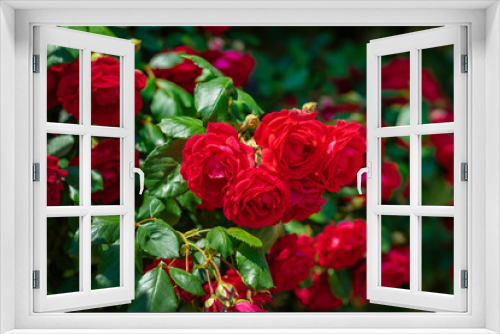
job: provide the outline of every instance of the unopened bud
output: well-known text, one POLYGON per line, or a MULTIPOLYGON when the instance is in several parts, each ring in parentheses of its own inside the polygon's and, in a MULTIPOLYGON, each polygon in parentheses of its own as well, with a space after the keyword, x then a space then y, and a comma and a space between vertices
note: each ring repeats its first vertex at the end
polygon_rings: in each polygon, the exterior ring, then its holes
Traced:
POLYGON ((260 122, 259 118, 255 115, 254 114, 250 114, 246 116, 246 117, 240 128, 241 131, 250 130, 255 130, 259 126, 260 122))
POLYGON ((134 45, 134 48, 135 52, 138 52, 141 48, 142 41, 138 39, 132 38, 131 41, 134 45))
POLYGON ((236 295, 236 290, 234 286, 221 280, 220 280, 216 289, 216 297, 222 301, 231 301, 236 295))
POLYGON ((204 305, 206 313, 207 312, 225 312, 227 309, 225 305, 214 295, 211 295, 210 298, 205 301, 205 305, 204 305))
POLYGON ((307 103, 306 103, 302 106, 302 110, 306 110, 311 113, 316 111, 317 102, 309 102, 307 103))

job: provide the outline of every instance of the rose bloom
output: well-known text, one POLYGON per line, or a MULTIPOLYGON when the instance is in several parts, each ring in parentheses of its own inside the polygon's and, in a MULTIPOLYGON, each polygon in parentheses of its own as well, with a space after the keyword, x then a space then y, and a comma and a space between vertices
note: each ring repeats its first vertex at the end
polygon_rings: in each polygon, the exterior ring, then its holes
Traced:
POLYGON ((290 180, 291 206, 286 211, 282 221, 285 223, 294 220, 300 221, 308 218, 313 214, 318 213, 323 205, 328 202, 321 197, 326 190, 316 181, 314 181, 309 177, 301 180, 290 180))
MULTIPOLYGON (((103 189, 92 193, 91 198, 94 203, 101 201, 104 204, 111 204, 120 198, 120 140, 112 138, 102 140, 91 149, 91 168, 97 170, 101 175, 103 179, 103 189)), ((69 163, 70 166, 79 166, 79 157, 74 157, 69 163)), ((138 152, 135 152, 135 165, 139 166, 138 152)))
POLYGON ((267 259, 275 287, 272 293, 279 293, 282 291, 289 291, 294 289, 301 282, 307 279, 315 264, 315 257, 313 244, 315 239, 306 235, 297 236, 297 234, 290 234, 282 237, 275 242, 267 255, 267 259))
POLYGON ((254 138, 257 144, 262 147, 262 157, 263 161, 273 166, 282 174, 291 179, 301 179, 317 170, 325 159, 327 126, 320 122, 314 119, 317 113, 304 110, 294 109, 290 110, 284 109, 279 112, 275 112, 265 115, 255 134, 254 138))
POLYGON ((47 206, 55 206, 59 205, 62 192, 64 188, 62 181, 62 177, 67 176, 68 172, 64 170, 59 169, 59 164, 58 166, 59 159, 55 157, 51 156, 47 156, 47 206))
POLYGON ((230 27, 228 26, 203 26, 202 28, 206 31, 207 31, 215 35, 220 36, 224 34, 230 27))
POLYGON ((347 123, 342 120, 338 120, 336 126, 328 126, 327 145, 326 155, 321 155, 320 159, 321 166, 317 174, 321 181, 328 191, 332 192, 336 192, 340 191, 340 187, 351 183, 356 177, 357 173, 363 164, 363 158, 366 151, 366 141, 360 132, 361 125, 354 123, 347 123))
POLYGON ((215 50, 209 50, 203 53, 202 57, 209 61, 212 65, 221 71, 225 75, 231 78, 236 87, 241 87, 248 81, 256 66, 256 61, 250 53, 242 53, 232 50, 223 51, 223 52, 215 50))
MULTIPOLYGON (((167 69, 152 68, 154 75, 158 78, 170 81, 178 85, 190 93, 193 93, 194 89, 196 85, 196 78, 202 74, 202 69, 195 65, 194 62, 188 59, 184 59, 182 62, 167 69)), ((164 51, 165 53, 170 52, 176 52, 181 54, 194 55, 199 56, 200 54, 191 48, 187 46, 178 46, 172 50, 168 50, 164 51)))
POLYGON ((410 251, 409 247, 399 246, 391 249, 388 254, 382 255, 382 286, 387 287, 399 288, 404 285, 408 285, 410 281, 410 251))
MULTIPOLYGON (((241 278, 235 270, 231 269, 226 272, 226 273, 221 280, 231 285, 235 288, 237 292, 235 296, 236 300, 241 299, 247 299, 249 293, 251 293, 251 297, 254 303, 259 305, 263 305, 268 303, 272 301, 272 297, 270 293, 266 291, 260 291, 256 293, 245 285, 241 278)), ((203 302, 210 298, 210 290, 209 285, 207 282, 203 287, 206 295, 201 298, 203 302)), ((212 285, 214 292, 216 289, 218 284, 216 281, 212 281, 212 285)))
POLYGON ((252 302, 244 300, 236 303, 236 305, 228 310, 228 312, 269 312, 266 310, 262 309, 259 305, 251 303, 252 302))
POLYGON ((261 164, 256 168, 241 170, 229 185, 224 196, 223 204, 225 217, 238 225, 254 228, 259 228, 271 225, 275 225, 280 222, 285 212, 291 205, 290 190, 288 182, 280 177, 276 171, 271 167, 265 164, 261 164))
MULTIPOLYGON (((47 111, 57 106, 62 103, 57 96, 59 81, 62 75, 70 64, 58 64, 50 67, 47 71, 47 111)), ((78 59, 73 63, 75 68, 79 69, 78 59)))
POLYGON ((317 311, 329 311, 341 308, 343 304, 342 300, 336 297, 331 290, 327 271, 321 274, 315 273, 312 278, 313 282, 311 286, 303 289, 297 288, 295 289, 295 293, 300 303, 307 307, 308 311, 314 312, 317 311))
MULTIPOLYGON (((120 122, 120 61, 112 57, 100 57, 91 63, 91 120, 92 124, 103 126, 119 126, 120 122)), ((62 75, 58 85, 57 96, 62 103, 65 110, 79 120, 80 116, 79 99, 79 94, 80 86, 78 59, 75 62, 68 66, 62 75)), ((142 72, 135 70, 135 115, 139 112, 142 107, 142 99, 140 92, 146 85, 146 78, 142 72)))
POLYGON ((364 258, 366 251, 366 224, 364 220, 360 219, 343 222, 337 225, 329 225, 325 227, 321 233, 316 236, 316 243, 315 247, 318 255, 318 261, 321 266, 338 270, 354 266, 359 261, 364 258))
MULTIPOLYGON (((410 59, 407 57, 398 57, 400 58, 395 58, 386 64, 382 66, 381 75, 382 90, 409 90, 410 74, 410 59)), ((429 101, 434 103, 439 100, 444 98, 439 86, 439 84, 432 73, 432 72, 427 69, 422 69, 422 96, 429 101)), ((393 99, 392 102, 402 104, 408 104, 408 98, 402 97, 393 99)))
POLYGON ((205 134, 194 135, 187 141, 182 153, 184 161, 181 167, 180 172, 190 188, 196 195, 202 199, 201 209, 202 208, 211 210, 222 207, 224 193, 229 182, 241 171, 254 167, 255 163, 255 154, 253 148, 239 141, 237 130, 226 124, 222 123, 209 123, 205 134))
POLYGON ((189 257, 188 261, 188 265, 186 269, 186 263, 185 259, 157 259, 152 263, 144 268, 144 274, 157 267, 160 262, 162 262, 165 264, 161 267, 167 274, 169 277, 173 286, 175 286, 175 292, 183 301, 187 302, 191 302, 197 298, 198 296, 192 294, 186 291, 180 287, 176 285, 176 284, 170 276, 168 269, 169 267, 173 267, 181 269, 191 273, 193 266, 192 257, 189 257))
POLYGON ((397 164, 390 162, 382 162, 381 167, 381 196, 382 200, 386 201, 390 199, 394 190, 400 187, 402 181, 402 177, 399 172, 399 168, 397 164))

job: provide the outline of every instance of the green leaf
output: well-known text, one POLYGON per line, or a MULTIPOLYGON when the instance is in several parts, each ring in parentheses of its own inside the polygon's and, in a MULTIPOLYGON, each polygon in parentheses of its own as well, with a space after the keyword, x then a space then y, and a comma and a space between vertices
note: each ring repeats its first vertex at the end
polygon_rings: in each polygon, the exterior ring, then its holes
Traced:
POLYGON ((236 89, 237 95, 236 101, 244 103, 244 104, 248 110, 247 114, 248 113, 252 113, 259 116, 264 114, 264 112, 262 109, 249 94, 240 89, 236 89))
POLYGON ((116 36, 108 27, 100 26, 89 26, 88 28, 90 33, 100 34, 101 35, 113 37, 117 37, 116 36))
POLYGON ((103 190, 104 188, 102 175, 96 170, 91 170, 91 191, 92 193, 100 190, 103 190))
POLYGON ((165 200, 166 206, 164 211, 162 212, 161 217, 165 221, 172 226, 177 224, 179 221, 182 214, 182 210, 181 209, 175 200, 171 198, 169 198, 165 200))
POLYGON ((203 296, 205 293, 202 286, 201 282, 198 277, 181 269, 174 267, 170 267, 169 272, 170 276, 179 287, 192 294, 199 296, 203 296))
POLYGON ((205 131, 202 121, 191 117, 185 116, 179 116, 175 117, 168 117, 163 119, 159 124, 159 126, 163 132, 171 139, 188 139, 196 134, 203 134, 205 131))
POLYGON ((91 244, 112 244, 120 239, 120 216, 93 216, 91 222, 91 244))
POLYGON ((187 92, 182 88, 174 83, 161 79, 157 79, 156 81, 158 88, 152 99, 152 103, 150 107, 153 115, 158 122, 167 117, 187 115, 185 116, 195 116, 194 103, 192 95, 187 92))
POLYGON ((264 253, 267 253, 275 242, 278 239, 283 228, 283 225, 279 224, 278 225, 268 226, 262 228, 254 229, 249 228, 245 230, 261 241, 262 245, 262 249, 264 253))
POLYGON ((153 218, 159 217, 159 214, 163 211, 164 211, 166 207, 165 206, 159 199, 155 198, 153 198, 150 203, 149 205, 150 209, 150 217, 155 217, 153 218))
POLYGON ((329 280, 332 291, 336 296, 344 300, 348 299, 351 294, 351 277, 348 269, 341 270, 337 270, 329 269, 328 272, 329 276, 329 280))
POLYGON ((224 75, 216 68, 206 60, 203 58, 198 56, 192 55, 181 55, 181 57, 186 58, 192 60, 194 64, 201 68, 210 72, 213 76, 218 77, 220 77, 224 75))
POLYGON ((145 174, 145 185, 150 191, 152 195, 162 198, 170 198, 175 197, 187 191, 187 184, 180 173, 180 165, 172 156, 172 149, 170 144, 165 144, 156 148, 146 159, 143 166, 143 170, 145 174))
POLYGON ((233 253, 233 244, 230 237, 226 234, 226 229, 222 227, 215 227, 208 232, 206 239, 208 242, 208 246, 213 249, 219 252, 222 257, 226 258, 233 253))
POLYGON ((196 208, 201 204, 201 199, 192 192, 192 191, 188 190, 188 191, 181 195, 180 195, 176 198, 178 203, 185 209, 191 211, 191 212, 195 212, 196 208))
POLYGON ((177 237, 171 227, 163 221, 159 219, 155 219, 155 221, 141 224, 138 227, 136 236, 141 249, 153 256, 168 259, 174 258, 179 256, 179 243, 177 237))
POLYGON ((60 158, 64 156, 70 152, 75 142, 73 135, 59 135, 49 140, 47 147, 47 155, 52 156, 56 156, 54 157, 60 158))
POLYGON ((101 260, 98 266, 98 273, 95 278, 96 281, 99 288, 107 288, 116 287, 120 286, 120 246, 117 242, 117 244, 112 245, 109 249, 105 251, 101 260))
POLYGON ((200 113, 204 122, 223 122, 227 120, 227 115, 229 108, 230 95, 232 94, 234 88, 232 80, 226 77, 219 77, 207 82, 197 84, 194 93, 196 110, 200 113))
POLYGON ((239 228, 232 227, 232 228, 227 229, 227 234, 253 247, 262 247, 262 243, 261 240, 247 232, 239 228))
POLYGON ((176 52, 164 52, 166 53, 161 53, 151 58, 149 65, 153 68, 160 69, 167 69, 171 68, 176 65, 180 64, 183 60, 183 58, 176 52))
POLYGON ((166 141, 165 136, 157 125, 152 123, 148 123, 141 126, 140 127, 137 134, 139 138, 136 138, 136 148, 141 152, 148 153, 154 150, 158 146, 164 144, 166 141))
POLYGON ((257 290, 268 289, 274 286, 273 282, 266 259, 261 249, 253 248, 247 245, 243 245, 236 251, 236 258, 238 269, 245 279, 245 283, 249 285, 257 290))
POLYGON ((169 277, 162 267, 162 263, 161 261, 157 267, 147 272, 139 281, 137 285, 136 296, 135 300, 133 301, 129 310, 131 312, 175 312, 178 306, 179 302, 169 277))

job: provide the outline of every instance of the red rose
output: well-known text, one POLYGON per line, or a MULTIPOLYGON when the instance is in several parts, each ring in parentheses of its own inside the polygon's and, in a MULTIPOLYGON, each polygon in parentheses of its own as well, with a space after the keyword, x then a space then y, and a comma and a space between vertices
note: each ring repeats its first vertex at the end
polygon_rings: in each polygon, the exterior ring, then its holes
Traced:
POLYGON ((323 154, 320 158, 321 164, 318 175, 322 183, 328 191, 335 192, 340 191, 340 187, 348 184, 356 178, 357 173, 363 164, 363 156, 366 151, 366 141, 360 133, 361 124, 353 123, 348 123, 339 119, 336 126, 328 126, 328 133, 327 142, 328 146, 325 157, 323 154))
POLYGON ((399 168, 397 164, 390 162, 382 162, 381 167, 381 198, 385 201, 389 200, 392 196, 392 191, 400 187, 402 181, 402 177, 399 172, 399 168))
POLYGON ((444 109, 435 109, 431 111, 430 115, 430 119, 432 123, 436 123, 453 122, 454 120, 454 115, 452 110, 444 109))
POLYGON ((259 306, 248 301, 243 300, 236 303, 233 307, 228 310, 228 312, 267 312, 269 311, 263 309, 259 306))
MULTIPOLYGON (((100 201, 104 204, 111 204, 120 198, 120 141, 117 139, 103 139, 91 150, 91 169, 97 170, 101 175, 103 179, 103 189, 92 193, 92 200, 95 204, 100 201)), ((69 166, 79 166, 79 156, 70 161, 69 166)), ((138 155, 137 150, 135 153, 135 165, 139 167, 138 155)))
POLYGON ((353 293, 351 297, 351 301, 354 305, 359 306, 365 305, 369 302, 366 297, 367 287, 367 280, 366 261, 359 265, 353 270, 352 285, 352 291, 353 293))
POLYGON ((183 151, 183 157, 184 161, 181 167, 180 171, 183 177, 187 182, 190 189, 203 200, 201 207, 211 210, 222 207, 224 193, 227 185, 240 171, 254 167, 255 161, 255 154, 253 149, 249 146, 239 141, 237 131, 229 125, 222 123, 209 123, 206 134, 194 135, 187 142, 183 151))
POLYGON ((285 223, 294 220, 300 221, 309 218, 311 215, 320 211, 322 206, 328 202, 322 196, 325 190, 315 181, 310 178, 306 178, 301 180, 290 180, 291 206, 286 211, 282 221, 285 223))
POLYGON ((206 31, 207 31, 215 35, 217 35, 219 36, 225 33, 230 27, 228 26, 203 26, 202 28, 206 31))
MULTIPOLYGON (((58 99, 57 94, 59 81, 62 75, 66 69, 70 64, 57 64, 59 65, 54 65, 50 67, 47 71, 47 111, 59 105, 62 102, 58 99)), ((77 67, 78 69, 78 61, 79 60, 75 61, 77 67)))
POLYGON ((51 156, 47 156, 47 206, 57 206, 60 202, 61 192, 64 188, 62 181, 62 177, 67 176, 67 171, 59 169, 59 164, 58 166, 59 159, 55 157, 51 156))
MULTIPOLYGON (((101 57, 93 61, 91 67, 91 123, 96 125, 105 126, 119 126, 120 122, 120 61, 112 57, 101 57)), ((64 73, 59 82, 57 96, 62 103, 65 110, 79 120, 80 116, 79 99, 79 94, 80 86, 78 59, 64 71, 64 73)), ((140 92, 146 85, 146 78, 140 71, 135 71, 135 115, 139 112, 142 107, 142 100, 140 92)))
POLYGON ((288 183, 279 176, 268 166, 262 163, 259 167, 243 170, 235 177, 228 187, 223 201, 224 213, 226 218, 238 225, 254 228, 260 228, 266 226, 278 224, 281 220, 285 212, 290 207, 290 189, 288 183))
POLYGON ((245 54, 232 50, 222 52, 214 50, 209 50, 203 53, 203 57, 207 60, 215 67, 221 71, 225 75, 231 78, 236 87, 241 87, 246 83, 253 72, 256 65, 256 62, 252 55, 248 53, 245 54))
POLYGON ((399 288, 401 286, 409 284, 410 280, 410 251, 409 247, 405 247, 399 246, 400 247, 395 247, 389 251, 389 253, 382 256, 382 262, 381 266, 382 270, 382 286, 387 287, 399 288))
MULTIPOLYGON (((168 69, 152 68, 154 75, 158 78, 167 80, 173 82, 183 88, 192 94, 196 85, 196 78, 200 76, 203 70, 197 66, 192 61, 188 59, 184 59, 182 62, 168 69)), ((163 51, 166 52, 175 52, 190 55, 200 55, 191 48, 187 46, 178 46, 172 50, 163 51)))
MULTIPOLYGON (((272 297, 270 293, 266 291, 260 291, 255 293, 245 285, 238 273, 234 270, 230 269, 225 273, 227 274, 222 277, 222 281, 231 285, 235 288, 237 293, 233 296, 236 300, 241 299, 247 299, 249 293, 251 293, 251 297, 254 303, 261 305, 268 303, 272 301, 272 297)), ((203 287, 206 294, 201 300, 205 301, 210 298, 210 288, 207 282, 203 287)), ((212 286, 215 292, 218 285, 216 281, 212 282, 212 286)))
POLYGON ((173 267, 181 269, 191 273, 193 266, 192 257, 188 258, 188 265, 186 269, 186 263, 185 259, 180 259, 180 258, 172 260, 173 259, 157 259, 151 264, 145 267, 143 273, 146 274, 147 272, 156 268, 160 262, 163 262, 162 269, 166 272, 170 279, 173 286, 175 286, 175 292, 183 301, 187 302, 191 302, 197 298, 197 296, 190 293, 178 286, 176 284, 170 276, 168 269, 169 267, 173 267))
POLYGON ((265 115, 255 134, 254 138, 257 144, 262 147, 262 157, 263 161, 272 165, 283 175, 291 179, 301 179, 305 177, 318 169, 323 161, 327 147, 326 142, 327 127, 321 122, 314 120, 316 113, 311 113, 306 110, 300 110, 296 109, 288 110, 284 109, 279 112, 275 112, 265 115))
POLYGON ((321 274, 315 273, 312 278, 313 282, 311 286, 303 289, 297 288, 295 289, 295 293, 300 303, 307 307, 308 310, 312 312, 317 311, 328 311, 340 308, 343 304, 342 300, 336 297, 331 291, 327 273, 325 272, 321 274))
MULTIPOLYGON (((401 57, 393 59, 382 67, 381 74, 382 90, 409 90, 410 78, 410 59, 406 57, 401 57)), ((422 69, 422 96, 426 99, 433 103, 442 98, 443 94, 440 90, 439 85, 432 72, 427 69, 422 69)), ((401 97, 389 103, 408 104, 408 97, 401 97)))
POLYGON ((299 283, 305 280, 309 277, 311 269, 315 266, 315 257, 313 245, 315 239, 304 234, 298 238, 297 234, 289 234, 279 239, 274 243, 267 256, 268 263, 272 276, 275 287, 272 293, 278 293, 282 291, 289 291, 297 287, 299 283))
POLYGON ((364 220, 360 219, 352 221, 343 222, 337 225, 327 225, 322 232, 316 236, 316 251, 318 255, 318 261, 321 266, 331 268, 338 270, 353 266, 364 257, 366 250, 366 224, 364 220))

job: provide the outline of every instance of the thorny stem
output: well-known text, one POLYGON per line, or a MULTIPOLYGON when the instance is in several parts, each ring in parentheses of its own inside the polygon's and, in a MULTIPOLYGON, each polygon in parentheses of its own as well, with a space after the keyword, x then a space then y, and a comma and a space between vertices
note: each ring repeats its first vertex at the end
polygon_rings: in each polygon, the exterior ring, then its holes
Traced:
POLYGON ((218 267, 214 261, 212 260, 210 261, 214 268, 215 269, 217 281, 220 281, 222 278, 220 271, 218 267))
POLYGON ((210 277, 209 272, 207 268, 205 268, 205 271, 207 278, 208 283, 209 287, 211 296, 212 294, 213 296, 214 292, 210 277))
POLYGON ((189 245, 186 245, 186 254, 185 258, 186 264, 186 271, 189 272, 189 266, 188 262, 189 264, 188 260, 190 251, 189 250, 189 245))

